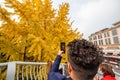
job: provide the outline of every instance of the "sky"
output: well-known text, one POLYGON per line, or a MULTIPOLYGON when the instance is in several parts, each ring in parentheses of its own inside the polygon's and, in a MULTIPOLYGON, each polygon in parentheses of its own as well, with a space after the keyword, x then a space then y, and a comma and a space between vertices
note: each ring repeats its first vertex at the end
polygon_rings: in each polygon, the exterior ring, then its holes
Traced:
POLYGON ((84 34, 83 37, 87 39, 92 33, 96 32, 105 28, 109 28, 114 26, 112 24, 116 23, 116 22, 120 21, 120 0, 52 0, 53 2, 53 7, 58 8, 59 5, 66 2, 69 3, 70 7, 69 14, 70 19, 74 21, 73 25, 72 26, 73 29, 79 28, 78 29, 79 32, 84 34))
MULTIPOLYGON (((109 28, 113 26, 112 24, 117 22, 120 21, 120 0, 52 0, 52 4, 55 9, 58 9, 59 5, 66 2, 69 3, 70 6, 69 15, 68 15, 72 22, 73 20, 74 22, 72 26, 72 29, 74 29, 78 28, 78 32, 83 33, 83 38, 86 38, 87 40, 88 36, 89 36, 93 33, 105 28, 109 28)), ((2 2, 5 0, 0 0, 0 4, 2 5, 2 2)))

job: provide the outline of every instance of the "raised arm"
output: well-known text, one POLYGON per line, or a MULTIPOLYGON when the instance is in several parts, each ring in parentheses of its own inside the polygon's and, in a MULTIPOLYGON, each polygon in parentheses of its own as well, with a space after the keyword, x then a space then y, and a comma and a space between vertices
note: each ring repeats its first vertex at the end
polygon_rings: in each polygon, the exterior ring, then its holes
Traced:
POLYGON ((63 55, 63 51, 59 51, 57 56, 53 64, 50 72, 58 72, 59 66, 63 55))

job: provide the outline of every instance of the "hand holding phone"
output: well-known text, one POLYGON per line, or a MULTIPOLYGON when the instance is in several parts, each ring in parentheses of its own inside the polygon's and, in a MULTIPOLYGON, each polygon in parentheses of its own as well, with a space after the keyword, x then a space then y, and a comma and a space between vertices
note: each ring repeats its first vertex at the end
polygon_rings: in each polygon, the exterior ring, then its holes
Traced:
POLYGON ((66 52, 65 42, 61 42, 60 45, 60 50, 65 52, 64 53, 66 52))

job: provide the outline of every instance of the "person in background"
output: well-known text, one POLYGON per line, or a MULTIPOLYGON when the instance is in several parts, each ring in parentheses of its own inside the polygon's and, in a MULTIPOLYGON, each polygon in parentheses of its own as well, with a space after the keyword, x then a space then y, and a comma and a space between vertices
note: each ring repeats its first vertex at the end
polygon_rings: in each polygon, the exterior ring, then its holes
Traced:
POLYGON ((47 63, 47 75, 48 75, 52 67, 52 61, 49 60, 47 63))
POLYGON ((60 63, 61 60, 63 55, 64 55, 64 52, 63 51, 59 51, 57 56, 54 62, 48 77, 48 80, 93 80, 93 79, 96 74, 98 70, 99 65, 100 65, 103 60, 103 56, 102 55, 103 53, 99 47, 95 45, 91 42, 88 41, 84 39, 76 39, 68 43, 68 63, 67 61, 68 67, 68 72, 70 76, 71 77, 67 78, 63 75, 58 72, 59 67, 60 63))
POLYGON ((112 69, 112 66, 108 64, 105 63, 100 65, 100 70, 101 70, 103 74, 103 78, 100 80, 116 80, 115 75, 115 74, 112 69))
MULTIPOLYGON (((95 77, 94 76, 94 80, 101 80, 103 78, 103 74, 101 70, 100 69, 101 66, 99 66, 98 71, 95 77)), ((102 63, 101 62, 101 64, 102 64, 102 63)))

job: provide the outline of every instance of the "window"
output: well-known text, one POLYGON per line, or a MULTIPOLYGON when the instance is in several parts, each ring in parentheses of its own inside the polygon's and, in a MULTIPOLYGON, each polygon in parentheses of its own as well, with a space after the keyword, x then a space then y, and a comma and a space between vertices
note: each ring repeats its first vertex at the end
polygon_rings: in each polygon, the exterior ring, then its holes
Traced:
POLYGON ((104 37, 106 37, 106 33, 104 33, 104 37))
POLYGON ((100 33, 98 36, 98 39, 101 39, 102 37, 102 35, 100 33))
POLYGON ((102 39, 102 34, 100 36, 102 39))
POLYGON ((119 44, 119 41, 118 37, 114 37, 113 36, 114 44, 119 44))
POLYGON ((109 37, 108 40, 108 44, 111 44, 111 41, 109 37))
POLYGON ((101 45, 101 41, 99 39, 99 45, 101 45))
POLYGON ((109 35, 110 37, 109 32, 105 32, 104 35, 104 37, 109 37, 109 35))
POLYGON ((109 32, 106 32, 107 37, 111 36, 109 34, 109 32))
POLYGON ((112 30, 112 35, 114 35, 112 36, 117 35, 117 31, 116 30, 112 30))
POLYGON ((99 45, 103 45, 103 40, 99 40, 99 45))
POLYGON ((106 38, 105 41, 106 46, 107 45, 111 44, 111 39, 110 38, 106 38))
POLYGON ((93 39, 96 40, 97 38, 98 37, 94 36, 93 39))
POLYGON ((108 42, 106 38, 105 40, 105 44, 108 45, 108 42))
POLYGON ((97 39, 96 35, 95 37, 95 41, 97 39))
POLYGON ((88 39, 90 40, 91 41, 92 41, 92 37, 88 39))
POLYGON ((103 45, 103 40, 101 40, 101 45, 103 45))
POLYGON ((94 44, 97 45, 98 45, 96 40, 95 42, 94 40, 94 44))

